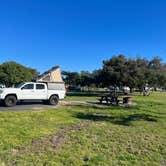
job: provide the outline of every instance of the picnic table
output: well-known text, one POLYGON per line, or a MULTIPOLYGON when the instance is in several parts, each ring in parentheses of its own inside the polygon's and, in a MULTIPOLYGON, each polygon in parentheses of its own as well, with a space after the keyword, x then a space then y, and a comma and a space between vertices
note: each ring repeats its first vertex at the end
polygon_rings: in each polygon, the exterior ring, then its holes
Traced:
POLYGON ((101 104, 105 102, 107 103, 105 104, 114 104, 118 105, 121 100, 123 104, 131 104, 132 102, 132 96, 124 95, 121 93, 105 93, 98 96, 100 97, 98 99, 100 103, 101 104))
POLYGON ((104 101, 105 102, 108 104, 114 104, 112 103, 118 104, 119 103, 118 96, 110 93, 104 93, 106 94, 99 95, 99 99, 98 99, 101 105, 104 101))

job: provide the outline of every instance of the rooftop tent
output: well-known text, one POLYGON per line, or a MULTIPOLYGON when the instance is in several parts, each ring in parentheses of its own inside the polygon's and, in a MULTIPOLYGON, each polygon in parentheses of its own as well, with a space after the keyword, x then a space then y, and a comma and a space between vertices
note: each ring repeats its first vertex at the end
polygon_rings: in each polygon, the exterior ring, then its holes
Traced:
POLYGON ((58 83, 63 82, 62 76, 61 75, 61 71, 59 66, 55 66, 57 67, 54 67, 40 75, 37 79, 36 81, 39 82, 60 82, 58 83))

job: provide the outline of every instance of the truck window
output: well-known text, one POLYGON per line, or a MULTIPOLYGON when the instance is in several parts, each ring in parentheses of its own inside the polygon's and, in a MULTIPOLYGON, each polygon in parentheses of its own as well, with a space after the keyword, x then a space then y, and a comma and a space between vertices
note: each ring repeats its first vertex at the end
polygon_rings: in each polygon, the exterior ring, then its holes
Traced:
POLYGON ((37 90, 41 90, 45 89, 45 86, 42 84, 36 84, 36 88, 37 90))
POLYGON ((34 89, 34 84, 26 84, 25 86, 20 89, 25 89, 29 90, 30 89, 34 89))

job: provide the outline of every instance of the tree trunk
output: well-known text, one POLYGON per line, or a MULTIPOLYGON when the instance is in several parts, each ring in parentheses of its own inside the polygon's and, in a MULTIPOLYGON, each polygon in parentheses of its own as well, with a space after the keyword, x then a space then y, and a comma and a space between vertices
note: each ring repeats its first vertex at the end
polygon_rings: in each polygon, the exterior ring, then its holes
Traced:
POLYGON ((133 93, 133 88, 132 87, 128 87, 130 88, 130 93, 133 93))

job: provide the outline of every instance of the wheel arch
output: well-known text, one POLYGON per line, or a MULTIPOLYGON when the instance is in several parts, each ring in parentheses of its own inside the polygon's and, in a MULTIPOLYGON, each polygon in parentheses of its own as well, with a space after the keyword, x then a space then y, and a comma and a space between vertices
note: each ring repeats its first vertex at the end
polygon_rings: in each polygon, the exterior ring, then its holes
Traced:
POLYGON ((6 97, 11 96, 15 96, 18 101, 18 98, 16 94, 14 93, 9 93, 11 94, 7 94, 4 99, 6 99, 6 97))
POLYGON ((57 96, 59 100, 59 95, 57 94, 52 94, 49 96, 49 100, 52 96, 57 96))

